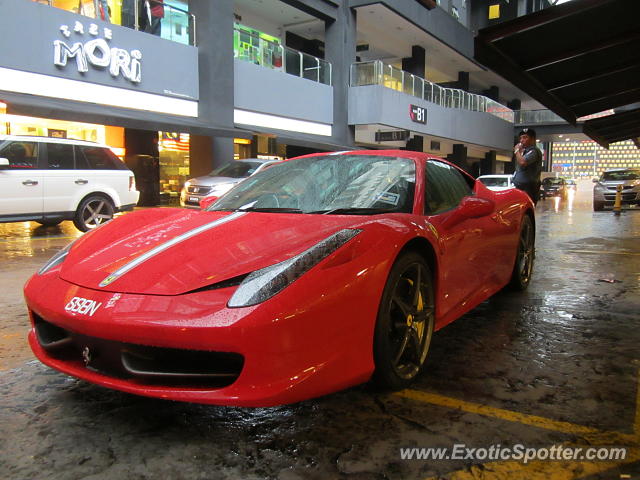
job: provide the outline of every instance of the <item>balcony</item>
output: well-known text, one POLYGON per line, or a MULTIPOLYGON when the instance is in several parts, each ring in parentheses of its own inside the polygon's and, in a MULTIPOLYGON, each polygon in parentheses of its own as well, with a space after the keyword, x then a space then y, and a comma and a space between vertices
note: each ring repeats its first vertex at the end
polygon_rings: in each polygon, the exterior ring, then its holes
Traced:
POLYGON ((354 87, 370 85, 380 85, 410 95, 446 108, 469 110, 470 111, 488 113, 508 122, 514 123, 514 112, 505 106, 484 96, 467 92, 462 90, 441 87, 424 79, 392 66, 379 61, 352 63, 350 75, 350 86, 354 87))
POLYGON ((69 11, 91 18, 149 33, 162 38, 187 45, 195 45, 196 21, 195 16, 183 8, 187 2, 172 0, 165 0, 161 2, 154 0, 149 0, 149 8, 145 8, 143 3, 136 1, 128 2, 113 2, 113 9, 108 5, 106 0, 80 0, 73 2, 66 0, 38 0, 39 3, 69 11))
POLYGON ((288 74, 330 86, 332 82, 332 67, 330 63, 324 60, 287 47, 281 44, 278 38, 263 34, 242 25, 235 25, 234 30, 234 57, 239 60, 263 67, 281 71, 288 74))

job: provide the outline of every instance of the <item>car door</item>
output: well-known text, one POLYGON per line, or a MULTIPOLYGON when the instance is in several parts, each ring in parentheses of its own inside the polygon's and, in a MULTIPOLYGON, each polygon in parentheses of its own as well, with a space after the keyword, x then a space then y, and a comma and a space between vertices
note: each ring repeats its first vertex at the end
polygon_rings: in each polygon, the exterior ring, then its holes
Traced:
POLYGON ((0 145, 0 158, 5 158, 9 161, 9 165, 0 167, 0 219, 5 221, 18 220, 22 217, 29 218, 38 218, 42 215, 43 207, 43 192, 42 181, 43 177, 39 158, 40 146, 38 142, 18 140, 8 140, 0 145))
POLYGON ((429 222, 435 227, 439 235, 438 245, 440 258, 438 279, 440 292, 437 317, 444 317, 457 308, 464 308, 466 301, 480 289, 483 273, 480 269, 482 261, 482 249, 478 248, 484 240, 484 232, 480 223, 475 219, 461 218, 457 211, 463 198, 473 195, 472 181, 468 180, 454 167, 446 163, 430 159, 426 164, 425 205, 424 210, 429 222))
POLYGON ((72 144, 64 143, 58 143, 48 142, 46 150, 45 163, 46 169, 43 181, 44 207, 45 213, 59 213, 73 211, 74 209, 73 201, 74 195, 79 187, 79 178, 75 170, 74 147, 72 144))

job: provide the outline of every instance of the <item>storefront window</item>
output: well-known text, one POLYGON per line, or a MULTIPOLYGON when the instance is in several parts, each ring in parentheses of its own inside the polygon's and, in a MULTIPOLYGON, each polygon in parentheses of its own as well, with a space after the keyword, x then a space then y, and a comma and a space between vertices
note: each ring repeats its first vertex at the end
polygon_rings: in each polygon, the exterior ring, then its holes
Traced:
POLYGON ((39 3, 47 3, 51 6, 126 27, 133 28, 156 35, 162 38, 185 44, 193 44, 193 40, 190 36, 194 19, 192 15, 188 13, 188 1, 184 0, 49 0, 39 3), (136 23, 136 13, 138 21, 136 23))
POLYGON ((161 203, 166 204, 179 205, 179 200, 180 192, 184 184, 189 177, 190 171, 189 151, 190 149, 190 134, 173 132, 159 132, 159 142, 158 146, 159 154, 159 161, 160 173, 159 171, 161 203))

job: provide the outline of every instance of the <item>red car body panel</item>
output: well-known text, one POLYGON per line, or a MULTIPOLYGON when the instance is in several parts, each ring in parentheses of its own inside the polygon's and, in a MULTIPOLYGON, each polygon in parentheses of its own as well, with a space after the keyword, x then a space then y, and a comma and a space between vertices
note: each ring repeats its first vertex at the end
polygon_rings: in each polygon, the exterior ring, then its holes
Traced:
POLYGON ((81 357, 60 360, 41 347, 34 327, 29 334, 29 342, 38 359, 55 369, 107 387, 141 395, 221 405, 262 406, 290 403, 336 391, 368 380, 374 370, 373 335, 380 299, 390 270, 396 258, 409 243, 433 251, 436 306, 436 329, 441 328, 503 288, 509 281, 515 260, 521 220, 526 211, 534 211, 528 195, 516 190, 493 192, 477 181, 465 216, 460 207, 434 216, 423 216, 426 154, 402 151, 366 152, 359 153, 413 158, 417 163, 414 213, 393 213, 374 216, 277 214, 249 212, 173 245, 102 288, 99 284, 119 267, 186 232, 226 217, 231 213, 173 209, 157 209, 131 213, 110 222, 77 240, 65 261, 42 275, 35 274, 25 285, 25 296, 33 323, 42 319, 72 333, 111 341, 156 347, 242 354, 245 362, 237 379, 228 386, 217 388, 149 384, 138 380, 106 375, 86 366, 81 357), (238 286, 196 291, 203 287, 255 271, 293 257, 344 228, 359 229, 360 233, 274 296, 252 307, 230 308, 226 305, 238 286), (65 309, 74 297, 94 301, 95 311, 78 313, 65 309), (478 218, 467 217, 472 208, 491 210, 478 218))

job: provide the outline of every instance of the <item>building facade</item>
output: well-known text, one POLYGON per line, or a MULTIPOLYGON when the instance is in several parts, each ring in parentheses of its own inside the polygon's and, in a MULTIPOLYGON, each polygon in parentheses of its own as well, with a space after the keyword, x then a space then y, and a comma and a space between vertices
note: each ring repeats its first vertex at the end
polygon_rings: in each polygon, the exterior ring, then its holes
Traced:
POLYGON ((1 0, 0 115, 4 116, 0 133, 18 133, 79 138, 107 143, 125 160, 142 154, 158 157, 160 192, 174 201, 184 180, 237 158, 260 157, 284 158, 315 151, 361 148, 402 148, 432 153, 452 160, 474 174, 507 171, 514 135, 513 112, 508 106, 520 93, 473 60, 473 25, 478 25, 480 12, 469 0, 381 0, 225 0, 209 1, 149 0, 1 0))

